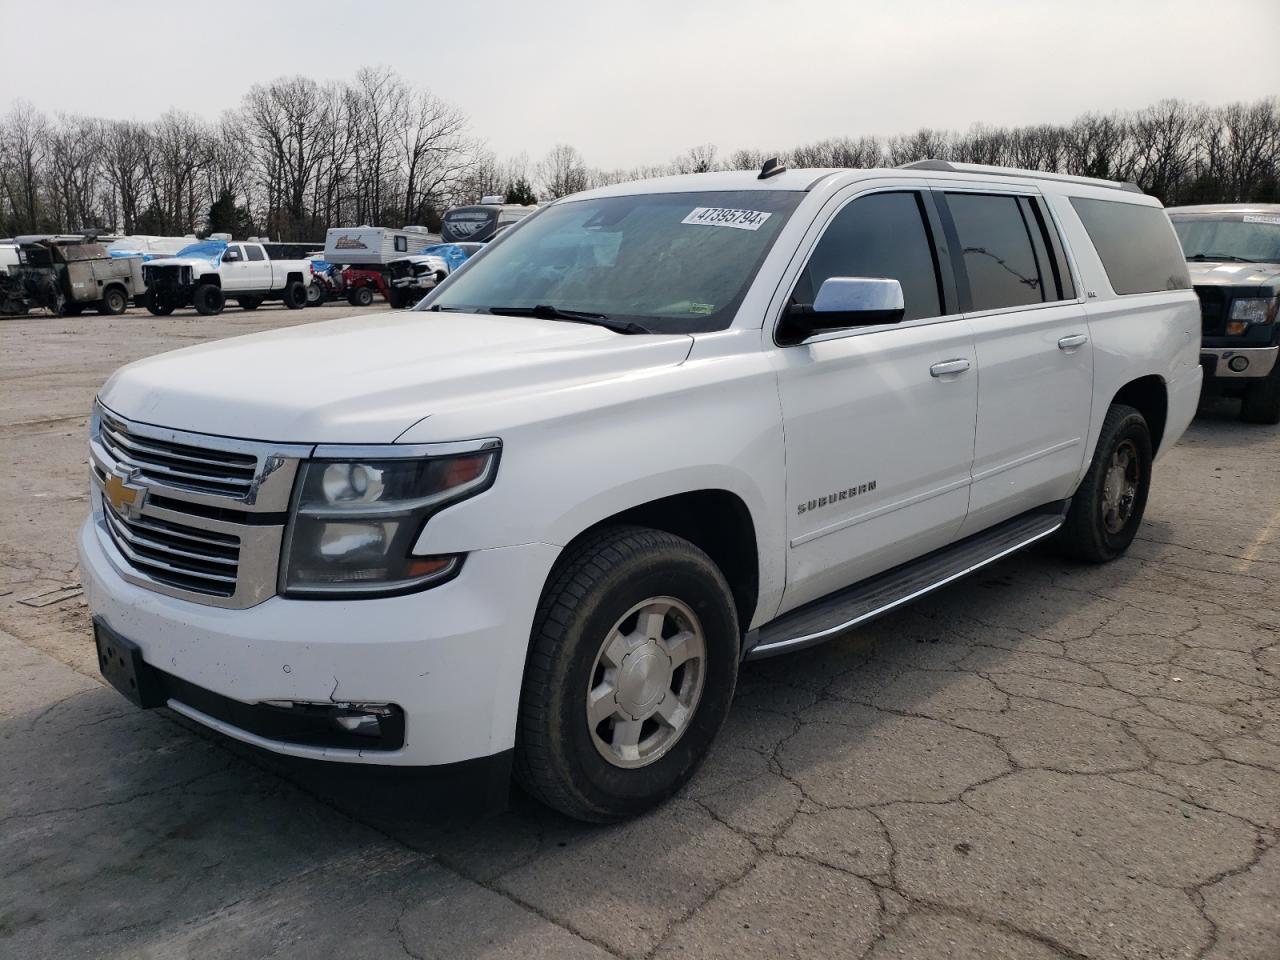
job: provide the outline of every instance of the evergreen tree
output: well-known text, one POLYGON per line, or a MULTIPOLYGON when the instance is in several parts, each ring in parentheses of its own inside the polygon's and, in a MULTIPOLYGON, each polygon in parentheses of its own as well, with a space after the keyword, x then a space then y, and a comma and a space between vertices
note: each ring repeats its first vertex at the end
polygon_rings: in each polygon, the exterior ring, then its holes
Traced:
POLYGON ((537 203, 537 198, 530 183, 523 175, 507 186, 505 199, 508 204, 532 205, 537 203))

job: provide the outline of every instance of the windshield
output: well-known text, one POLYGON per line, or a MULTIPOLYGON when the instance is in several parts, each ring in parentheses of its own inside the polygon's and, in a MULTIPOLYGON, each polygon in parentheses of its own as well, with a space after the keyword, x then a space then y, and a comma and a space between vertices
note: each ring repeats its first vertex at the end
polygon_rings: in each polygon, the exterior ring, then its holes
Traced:
POLYGON ((735 191, 731 192, 665 193, 568 201, 542 210, 422 303, 420 309, 447 309, 485 312, 492 308, 531 308, 543 306, 634 322, 651 332, 675 333, 701 332, 726 328, 772 243, 804 194, 780 191, 735 191))
POLYGON ((1264 214, 1225 214, 1170 216, 1187 259, 1234 259, 1273 263, 1280 262, 1280 215, 1264 214))
POLYGON ((227 246, 226 241, 202 241, 185 246, 173 256, 179 257, 211 259, 220 258, 227 246))

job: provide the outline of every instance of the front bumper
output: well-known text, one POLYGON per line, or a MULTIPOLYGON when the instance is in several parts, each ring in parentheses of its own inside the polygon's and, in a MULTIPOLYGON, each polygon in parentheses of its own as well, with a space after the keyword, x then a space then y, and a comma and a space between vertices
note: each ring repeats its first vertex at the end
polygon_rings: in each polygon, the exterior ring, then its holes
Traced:
POLYGON ((1214 380, 1237 381, 1263 378, 1269 375, 1276 364, 1280 346, 1240 347, 1234 348, 1202 347, 1200 351, 1200 362, 1204 370, 1206 381, 1214 380))
POLYGON ((221 720, 171 696, 167 705, 192 719, 246 743, 288 756, 355 763, 412 766, 446 765, 500 754, 513 748, 517 711, 529 634, 539 595, 559 548, 541 543, 472 552, 458 578, 433 589, 398 597, 351 600, 300 600, 275 597, 247 609, 220 608, 163 595, 125 580, 110 562, 101 542, 98 522, 91 517, 79 531, 80 573, 92 614, 139 647, 145 663, 200 689, 247 705, 282 701, 395 703, 404 713, 404 745, 398 750, 372 750, 308 745, 271 739, 221 720))

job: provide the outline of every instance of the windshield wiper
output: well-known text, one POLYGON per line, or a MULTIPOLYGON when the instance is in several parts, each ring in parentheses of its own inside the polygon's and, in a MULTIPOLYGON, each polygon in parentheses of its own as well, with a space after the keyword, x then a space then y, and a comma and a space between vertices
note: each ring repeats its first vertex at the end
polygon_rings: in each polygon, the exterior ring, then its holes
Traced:
POLYGON ((652 332, 637 322, 616 319, 604 314, 562 309, 553 305, 539 304, 531 307, 521 306, 492 306, 487 308, 490 314, 514 316, 525 316, 543 319, 585 323, 600 326, 620 334, 646 334, 652 332))
POLYGON ((1188 261, 1206 262, 1219 261, 1223 261, 1247 263, 1254 263, 1259 261, 1232 255, 1212 253, 1208 254, 1203 253, 1199 253, 1195 255, 1187 257, 1188 261))

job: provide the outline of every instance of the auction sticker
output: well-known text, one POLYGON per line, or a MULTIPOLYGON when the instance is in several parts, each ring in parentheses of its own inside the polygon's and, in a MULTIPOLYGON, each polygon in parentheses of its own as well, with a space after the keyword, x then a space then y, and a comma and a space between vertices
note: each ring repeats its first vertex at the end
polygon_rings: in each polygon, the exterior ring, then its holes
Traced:
POLYGON ((680 223, 685 224, 708 225, 755 231, 768 220, 772 213, 752 210, 710 207, 696 207, 680 223))
POLYGON ((1250 223, 1263 223, 1280 225, 1280 216, 1248 215, 1243 215, 1243 222, 1250 223))

